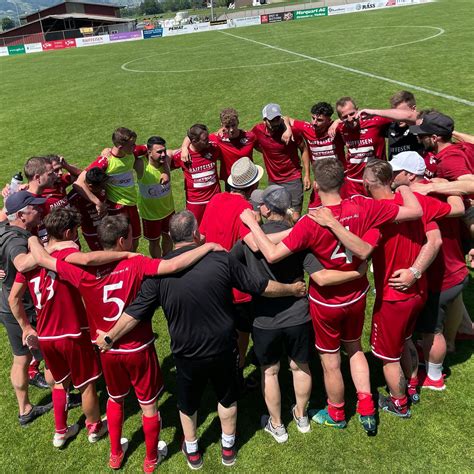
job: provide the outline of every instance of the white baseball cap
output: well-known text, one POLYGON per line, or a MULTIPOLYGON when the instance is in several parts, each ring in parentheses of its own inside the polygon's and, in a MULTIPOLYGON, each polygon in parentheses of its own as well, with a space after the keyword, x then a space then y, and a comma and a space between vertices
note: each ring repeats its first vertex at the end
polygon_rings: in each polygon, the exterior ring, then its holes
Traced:
POLYGON ((280 105, 274 103, 270 103, 265 106, 262 111, 262 115, 264 119, 272 120, 277 117, 282 116, 280 105))
POLYGON ((419 176, 423 176, 425 172, 426 167, 424 159, 416 152, 412 151, 408 151, 406 152, 402 152, 394 156, 390 162, 393 171, 405 171, 419 176))

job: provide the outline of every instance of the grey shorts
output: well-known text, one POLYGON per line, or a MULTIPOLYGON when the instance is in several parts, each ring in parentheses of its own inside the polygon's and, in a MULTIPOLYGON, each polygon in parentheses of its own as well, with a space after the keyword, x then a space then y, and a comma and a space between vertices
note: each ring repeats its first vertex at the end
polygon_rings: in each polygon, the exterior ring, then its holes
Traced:
POLYGON ((303 201, 303 184, 301 178, 293 181, 276 183, 269 181, 267 185, 276 185, 284 187, 289 193, 291 197, 291 206, 294 211, 301 213, 303 201))
POLYGON ((461 283, 441 292, 431 293, 433 292, 428 292, 428 298, 425 306, 419 316, 416 329, 422 333, 435 334, 443 332, 445 322, 447 315, 447 307, 463 290, 467 286, 468 280, 467 276, 461 283))
MULTIPOLYGON (((23 356, 33 354, 36 360, 42 360, 43 358, 41 352, 38 350, 31 350, 25 345, 23 345, 22 338, 22 329, 13 315, 9 313, 5 313, 1 312, 0 315, 0 319, 1 323, 5 326, 12 351, 13 355, 18 356, 23 356)), ((35 326, 34 321, 31 325, 35 326)))

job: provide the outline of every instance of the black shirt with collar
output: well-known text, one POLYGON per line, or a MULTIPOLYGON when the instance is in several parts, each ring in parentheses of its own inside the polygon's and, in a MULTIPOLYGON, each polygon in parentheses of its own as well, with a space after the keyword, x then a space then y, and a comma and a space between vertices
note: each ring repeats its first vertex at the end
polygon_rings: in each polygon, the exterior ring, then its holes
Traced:
MULTIPOLYGON (((151 318, 155 310, 161 305, 167 320, 171 341, 171 350, 174 356, 185 358, 203 358, 215 356, 234 347, 236 338, 232 292, 233 287, 245 292, 258 295, 264 292, 268 284, 268 278, 252 274, 247 268, 226 252, 211 252, 194 265, 181 272, 163 277, 147 278, 142 284, 136 299, 125 311, 128 315, 140 320, 151 318)), ((195 245, 189 245, 169 253, 164 259, 169 259, 195 248, 195 245)))

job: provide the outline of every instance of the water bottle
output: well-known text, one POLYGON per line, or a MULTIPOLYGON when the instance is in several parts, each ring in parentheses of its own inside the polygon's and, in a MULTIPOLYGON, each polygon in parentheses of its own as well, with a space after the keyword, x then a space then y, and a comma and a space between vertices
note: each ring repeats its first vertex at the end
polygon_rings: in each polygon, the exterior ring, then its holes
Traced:
POLYGON ((23 182, 23 178, 21 171, 12 177, 9 188, 9 195, 13 194, 18 191, 19 187, 23 182))

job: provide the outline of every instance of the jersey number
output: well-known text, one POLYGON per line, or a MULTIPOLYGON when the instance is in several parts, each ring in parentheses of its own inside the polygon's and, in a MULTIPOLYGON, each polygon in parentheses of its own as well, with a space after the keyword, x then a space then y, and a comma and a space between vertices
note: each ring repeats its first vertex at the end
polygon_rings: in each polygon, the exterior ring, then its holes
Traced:
POLYGON ((121 299, 117 297, 112 297, 108 295, 115 290, 122 289, 123 285, 123 280, 118 283, 103 286, 103 303, 114 303, 117 305, 118 309, 117 313, 112 317, 104 317, 103 319, 106 321, 116 321, 121 315, 125 305, 125 302, 121 299))
MULTIPOLYGON (((40 285, 41 277, 37 277, 33 278, 29 281, 33 284, 33 290, 35 294, 37 300, 36 307, 37 309, 41 310, 43 306, 42 301, 42 296, 40 290, 40 285)), ((54 283, 56 278, 56 274, 49 270, 45 276, 50 278, 50 283, 45 289, 48 293, 45 302, 51 300, 54 295, 54 283)))
MULTIPOLYGON (((331 255, 331 260, 343 257, 344 258, 346 259, 346 263, 352 263, 353 259, 353 255, 351 251, 347 249, 343 250, 345 251, 340 251, 342 246, 342 242, 338 241, 337 245, 332 254, 331 255)), ((345 226, 346 229, 349 230, 349 226, 345 226)))

